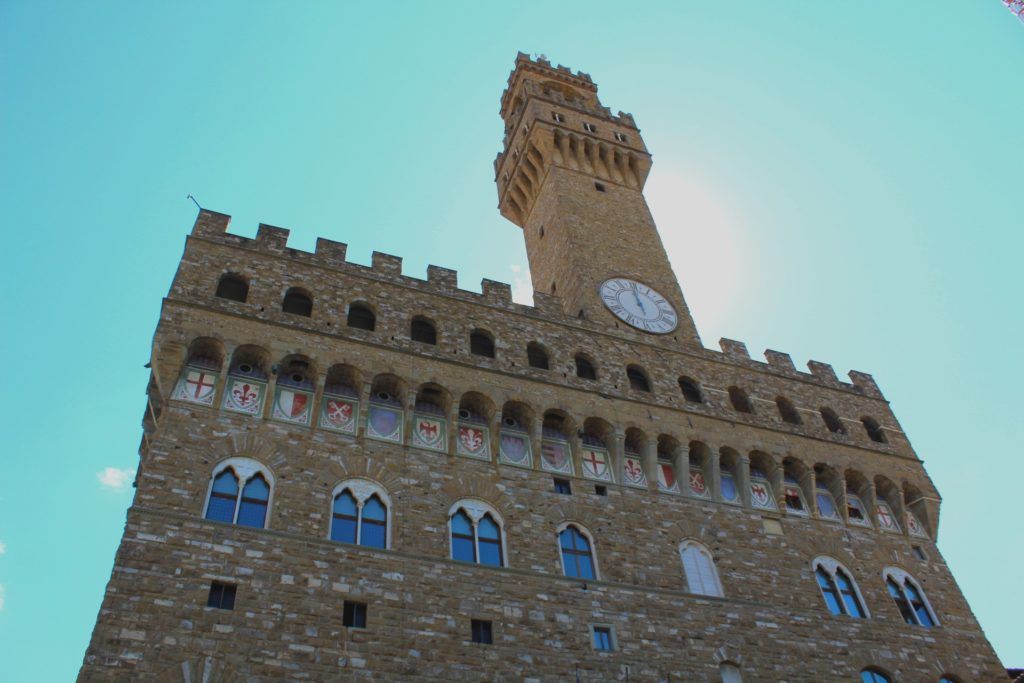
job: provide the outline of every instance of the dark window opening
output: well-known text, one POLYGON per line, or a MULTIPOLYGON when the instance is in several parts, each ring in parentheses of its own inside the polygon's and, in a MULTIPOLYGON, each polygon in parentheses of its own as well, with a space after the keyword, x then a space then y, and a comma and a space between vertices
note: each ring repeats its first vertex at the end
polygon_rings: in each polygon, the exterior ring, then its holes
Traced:
POLYGON ((554 488, 552 489, 557 493, 567 495, 571 495, 572 493, 570 480, 561 478, 554 478, 553 481, 554 488))
POLYGON ((589 380, 596 380, 597 378, 596 368, 587 358, 581 355, 577 355, 575 358, 576 370, 577 377, 589 380))
POLYGON ((353 628, 366 628, 367 618, 367 604, 345 600, 343 606, 343 626, 353 628))
POLYGON ((699 387, 693 379, 686 377, 680 377, 678 381, 683 396, 685 401, 695 403, 703 403, 703 398, 699 387))
POLYGON ((872 418, 868 417, 864 417, 860 419, 870 439, 875 442, 882 443, 886 442, 885 437, 878 422, 872 418))
POLYGON ((626 372, 630 387, 634 390, 646 392, 651 392, 649 381, 643 370, 636 366, 628 366, 626 372))
POLYGON ((803 423, 798 412, 792 402, 786 398, 780 396, 775 399, 777 407, 781 417, 785 422, 798 425, 803 423))
POLYGON ((596 190, 600 192, 606 192, 606 188, 605 187, 602 183, 596 182, 594 184, 596 190))
POLYGON ((607 496, 607 487, 603 485, 595 485, 595 494, 599 496, 607 496))
POLYGON ((227 274, 221 277, 216 290, 217 297, 240 302, 247 301, 248 285, 246 281, 237 275, 227 274))
POLYGON ((214 581, 211 584, 207 604, 208 607, 227 610, 233 610, 236 595, 237 585, 214 581))
POLYGON ((924 552, 921 546, 915 544, 912 548, 913 553, 917 559, 923 561, 927 561, 927 557, 924 552))
POLYGON ((472 642, 483 644, 493 644, 492 627, 492 622, 487 620, 483 620, 471 619, 471 632, 472 642))
POLYGON ((352 328, 370 331, 374 331, 375 327, 375 315, 369 307, 363 304, 355 303, 350 305, 347 317, 347 326, 352 328))
POLYGON ((527 346, 528 363, 530 367, 545 370, 549 370, 549 360, 547 352, 539 344, 531 342, 527 346))
POLYGON ((495 357, 495 348, 493 339, 488 333, 481 331, 473 331, 470 336, 470 354, 493 358, 495 357))
POLYGON ((831 433, 845 434, 846 430, 837 414, 831 409, 827 407, 821 407, 820 412, 821 416, 826 426, 831 433))
POLYGON ((539 228, 539 237, 542 238, 545 236, 545 232, 544 227, 542 224, 539 228))
POLYGON ((586 132, 595 133, 598 131, 595 125, 588 122, 583 122, 583 128, 586 132))
POLYGON ((312 299, 306 294, 297 288, 292 288, 287 291, 284 297, 281 310, 287 313, 309 317, 311 316, 313 305, 312 299))
POLYGON ((412 320, 410 328, 410 336, 411 340, 422 343, 432 345, 437 345, 437 337, 436 330, 433 324, 424 318, 417 317, 412 320))
POLYGON ((753 407, 749 398, 745 391, 737 387, 733 386, 728 388, 729 397, 733 408, 738 412, 750 414, 754 412, 753 407))

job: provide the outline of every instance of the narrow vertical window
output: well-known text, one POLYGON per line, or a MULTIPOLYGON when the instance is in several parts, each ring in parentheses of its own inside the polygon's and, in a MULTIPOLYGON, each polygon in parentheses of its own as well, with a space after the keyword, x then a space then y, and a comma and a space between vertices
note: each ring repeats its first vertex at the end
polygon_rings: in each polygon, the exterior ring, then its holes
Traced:
POLYGON ((890 577, 886 582, 887 590, 894 601, 901 615, 906 623, 912 625, 917 625, 916 618, 910 604, 899 585, 890 577))
POLYGON ((713 559, 709 551, 702 545, 692 542, 685 542, 681 549, 681 557, 688 588, 691 593, 719 597, 723 597, 723 592, 713 559))
POLYGON ((205 518, 229 523, 233 523, 235 519, 235 511, 238 494, 238 480, 233 470, 229 467, 215 477, 205 518))
POLYGON ((829 611, 833 615, 846 615, 856 618, 867 618, 867 611, 864 606, 854 581, 848 571, 835 560, 828 557, 820 557, 813 562, 815 578, 829 611))
POLYGON ((358 533, 358 506, 354 497, 349 491, 345 491, 335 498, 333 509, 333 519, 331 531, 331 540, 354 544, 357 543, 358 533))
POLYGON ((839 615, 843 613, 839 598, 839 594, 830 574, 821 567, 818 567, 815 572, 815 576, 827 607, 832 614, 839 615))
POLYGON ((233 610, 236 595, 237 585, 214 581, 211 584, 208 596, 207 607, 228 610, 233 610))
POLYGON ((471 634, 472 642, 482 644, 493 644, 492 625, 492 621, 471 619, 471 634))
POLYGON ((387 538, 387 510, 385 506, 380 500, 376 494, 365 501, 361 511, 360 538, 360 545, 379 548, 386 548, 387 538))
POLYGON ((267 510, 269 500, 270 488, 266 481, 261 474, 257 474, 247 482, 242 492, 241 502, 239 507, 237 524, 258 528, 264 528, 267 510))
POLYGON ((367 620, 367 604, 356 602, 346 600, 343 604, 343 626, 351 628, 366 628, 367 620))
POLYGON ((853 587, 852 581, 847 575, 843 569, 837 568, 835 575, 836 583, 842 597, 844 607, 847 614, 857 618, 865 618, 864 610, 853 587))
POLYGON ((587 579, 592 579, 596 578, 589 540, 574 526, 569 526, 559 534, 564 573, 566 576, 587 579))
POLYGON ((895 568, 887 568, 883 574, 888 592, 893 599, 901 615, 906 623, 930 628, 936 625, 937 621, 933 612, 927 602, 919 584, 903 570, 895 568))
POLYGON ((503 566, 501 535, 500 527, 494 521, 489 514, 485 514, 478 523, 477 530, 480 563, 495 566, 503 566))
POLYGON ((592 630, 594 649, 600 651, 612 651, 614 647, 613 629, 609 626, 594 626, 592 630))
POLYGON ((476 562, 477 558, 474 539, 473 526, 472 522, 466 513, 460 510, 451 518, 451 545, 452 559, 465 562, 476 562))

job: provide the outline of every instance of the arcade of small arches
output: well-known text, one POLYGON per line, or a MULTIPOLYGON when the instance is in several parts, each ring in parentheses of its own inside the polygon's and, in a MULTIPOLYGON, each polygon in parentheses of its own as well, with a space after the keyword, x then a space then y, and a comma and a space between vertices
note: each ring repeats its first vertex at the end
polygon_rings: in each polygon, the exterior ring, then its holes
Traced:
POLYGON ((271 366, 268 352, 256 346, 237 346, 227 364, 219 341, 202 337, 193 343, 171 397, 176 400, 213 407, 229 412, 330 431, 345 436, 392 443, 484 461, 588 480, 598 485, 615 484, 803 518, 808 518, 922 538, 934 533, 928 499, 909 481, 899 486, 883 474, 872 478, 856 469, 839 470, 825 462, 809 465, 796 457, 777 458, 757 449, 745 454, 729 446, 714 448, 699 440, 686 441, 670 433, 650 434, 634 426, 617 426, 598 416, 578 421, 562 410, 537 411, 525 401, 509 400, 499 407, 481 392, 469 391, 456 398, 442 386, 428 382, 414 389, 394 374, 379 374, 365 380, 359 369, 343 363, 329 367, 321 382, 312 359, 294 354, 271 366))
MULTIPOLYGON (((284 293, 281 306, 283 312, 298 316, 312 317, 314 302, 313 295, 302 287, 291 287, 284 293)), ((216 297, 245 303, 248 297, 249 281, 239 274, 227 273, 221 276, 215 291, 216 297)), ((347 327, 369 331, 376 330, 376 314, 370 304, 364 300, 350 303, 345 314, 347 327)), ((428 316, 415 315, 410 318, 408 334, 410 340, 430 346, 438 345, 438 334, 436 326, 428 316)), ((488 358, 496 358, 495 336, 488 330, 476 328, 471 330, 468 339, 470 355, 488 358)), ((648 373, 641 365, 630 364, 625 367, 625 378, 632 391, 652 394, 652 383, 648 373)), ((550 370, 552 366, 550 352, 541 342, 528 342, 525 350, 528 367, 541 370, 550 370)), ((677 381, 681 395, 687 403, 702 404, 706 402, 705 392, 696 379, 682 374, 677 381)), ((727 390, 729 405, 736 413, 752 415, 758 413, 746 390, 731 385, 727 390)), ((805 426, 801 412, 788 397, 776 396, 774 402, 780 418, 786 425, 805 426)), ((578 351, 573 359, 577 378, 592 381, 598 380, 598 369, 593 357, 578 351)), ((848 431, 843 419, 831 407, 823 406, 817 409, 823 425, 833 434, 847 435, 848 431)), ((879 422, 871 416, 861 416, 859 420, 868 439, 876 443, 887 443, 887 438, 879 422)))
MULTIPOLYGON (((203 515, 206 520, 260 529, 268 527, 275 477, 268 467, 250 458, 232 457, 217 464, 212 471, 203 515)), ((333 541, 382 550, 392 549, 391 519, 394 513, 392 498, 383 486, 369 479, 356 477, 339 482, 332 493, 327 538, 333 541)), ((493 567, 509 567, 506 522, 494 506, 480 499, 461 498, 448 508, 448 555, 451 560, 493 567)), ((831 556, 818 556, 810 564, 826 609, 833 615, 867 620, 871 615, 852 572, 831 556)), ((557 548, 562 576, 585 580, 600 580, 596 538, 587 527, 575 521, 564 521, 553 528, 552 549, 557 548)), ((890 566, 883 569, 881 578, 900 615, 907 625, 931 628, 940 624, 919 582, 903 568, 890 566)), ((697 539, 686 538, 679 545, 679 554, 686 590, 692 594, 715 597, 726 597, 712 551, 697 539)))

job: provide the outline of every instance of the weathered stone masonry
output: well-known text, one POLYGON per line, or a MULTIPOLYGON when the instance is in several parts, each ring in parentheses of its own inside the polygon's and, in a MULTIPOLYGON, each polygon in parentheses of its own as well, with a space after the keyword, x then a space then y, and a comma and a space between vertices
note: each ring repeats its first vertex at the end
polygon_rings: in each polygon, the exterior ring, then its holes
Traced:
POLYGON ((345 245, 320 239, 314 254, 288 248, 286 230, 261 225, 255 240, 229 234, 227 215, 200 211, 155 331, 137 491, 79 680, 575 680, 644 680, 719 680, 719 661, 733 661, 751 681, 853 680, 870 665, 901 681, 936 681, 945 673, 964 681, 1003 680, 1004 672, 932 540, 938 533, 939 497, 873 378, 854 371, 846 384, 824 363, 799 372, 786 354, 766 351, 766 363, 752 359, 741 343, 722 339, 720 352, 702 347, 640 194, 650 160, 631 116, 602 109, 589 77, 520 56, 502 103, 507 140, 495 168, 503 214, 524 228, 536 291, 534 307, 514 304, 508 285, 484 280, 480 294, 458 289, 456 272, 431 266, 426 281, 402 275, 400 258, 375 252, 370 268, 346 261, 345 245), (289 364, 299 361, 314 381, 312 415, 318 416, 329 376, 342 367, 363 409, 383 385, 397 398, 406 422, 402 444, 369 439, 364 409, 354 436, 272 419, 269 398, 258 416, 221 409, 231 358, 245 348, 259 349, 268 364, 268 398, 289 364), (250 458, 273 472, 274 483, 265 530, 203 520, 213 468, 231 456, 250 458), (329 541, 332 490, 354 476, 377 482, 391 497, 389 549, 381 550, 329 541), (624 275, 655 283, 681 314, 675 334, 651 336, 617 323, 591 293, 606 275, 624 275), (507 566, 500 569, 449 560, 448 509, 464 497, 486 501, 503 517, 507 566), (850 569, 871 615, 865 619, 830 615, 815 582, 810 562, 825 554, 850 569), (940 623, 930 630, 904 623, 881 578, 884 567, 902 567, 919 581, 940 623), (556 531, 565 522, 578 523, 592 534, 600 578, 586 581, 563 577, 556 531), (540 444, 545 418, 559 419, 572 444, 572 496, 553 492, 552 474, 541 469, 540 444), (712 550, 725 598, 689 594, 680 561, 680 542, 696 538, 712 550), (444 453, 410 445, 412 414, 425 389, 435 390, 449 431, 444 453), (170 398, 197 348, 216 356, 216 395, 209 407, 170 398), (457 456, 455 431, 461 406, 485 418, 492 444, 489 461, 457 456), (514 414, 532 438, 532 467, 501 465, 495 455, 504 417, 514 414), (617 473, 602 496, 581 469, 582 433, 602 435, 617 473), (709 499, 658 490, 658 454, 671 459, 680 482, 694 462, 709 484, 709 499), (778 510, 753 508, 748 487, 750 462, 767 473, 778 510), (238 584, 234 611, 205 607, 212 580, 238 584), (641 455, 648 487, 627 486, 618 478, 628 449, 641 455), (225 273, 239 274, 250 286, 244 303, 213 295, 225 273), (342 627, 341 605, 346 598, 368 604, 367 629, 342 627), (284 293, 297 286, 312 295, 311 317, 282 312, 284 293), (818 479, 829 487, 843 518, 831 522, 820 515, 814 499, 818 479), (810 516, 786 514, 785 474, 798 480, 810 516), (589 630, 593 624, 614 624, 618 649, 595 652, 589 630), (436 347, 409 339, 410 320, 420 314, 438 330, 436 347), (346 311, 357 301, 375 312, 373 331, 345 326, 346 311), (872 523, 861 528, 845 516, 847 489, 861 496, 872 523), (494 335, 494 359, 469 353, 469 334, 478 328, 494 335), (471 618, 493 621, 494 645, 470 643, 471 618), (723 500, 721 467, 735 474, 743 497, 735 505, 723 500), (530 342, 541 344, 551 360, 549 370, 530 368, 525 351, 530 342), (650 393, 629 388, 626 365, 639 365, 651 381, 650 393), (583 352, 597 366, 597 380, 577 378, 573 358, 583 352), (740 387, 752 398, 754 413, 736 412, 727 388, 740 387), (677 382, 682 375, 698 382, 703 402, 685 401, 677 382), (900 532, 886 532, 876 523, 881 504, 892 508, 900 532), (820 417, 825 406, 839 415, 846 432, 832 432, 820 417), (777 397, 795 405, 800 425, 781 419, 777 397), (868 417, 880 424, 884 441, 870 439, 861 420, 868 417), (596 123, 596 133, 579 127, 581 117, 596 123), (919 536, 907 532, 912 519, 924 528, 919 536))

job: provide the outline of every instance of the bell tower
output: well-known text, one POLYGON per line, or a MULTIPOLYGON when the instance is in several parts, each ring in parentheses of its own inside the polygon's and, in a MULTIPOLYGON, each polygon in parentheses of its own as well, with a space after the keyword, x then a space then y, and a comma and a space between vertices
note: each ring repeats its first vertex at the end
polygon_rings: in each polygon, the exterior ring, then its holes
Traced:
POLYGON ((519 52, 502 99, 500 112, 505 124, 504 148, 495 161, 500 213, 523 229, 534 290, 560 297, 567 314, 649 334, 670 335, 687 344, 700 344, 697 332, 642 192, 652 161, 631 114, 614 115, 600 103, 592 77, 519 52))

